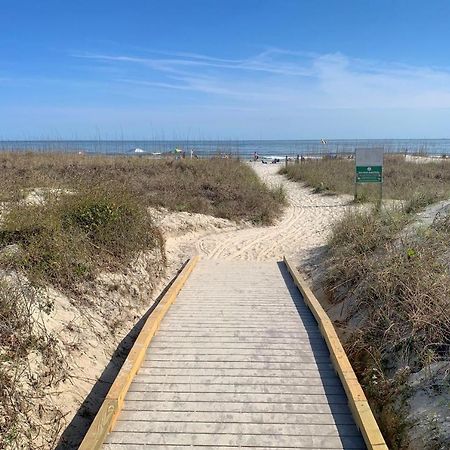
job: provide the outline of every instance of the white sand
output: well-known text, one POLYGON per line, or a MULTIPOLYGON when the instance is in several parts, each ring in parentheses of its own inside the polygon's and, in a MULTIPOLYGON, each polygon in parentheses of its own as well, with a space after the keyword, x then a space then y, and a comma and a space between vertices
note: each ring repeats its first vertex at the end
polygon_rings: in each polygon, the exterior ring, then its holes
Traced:
MULTIPOLYGON (((213 219, 207 216, 198 215, 184 215, 186 221, 190 216, 195 224, 192 231, 180 236, 169 232, 167 236, 167 250, 169 254, 169 259, 179 257, 180 251, 186 256, 197 253, 206 258, 234 260, 281 260, 284 255, 293 257, 296 261, 306 264, 311 262, 326 242, 331 223, 342 215, 351 199, 351 196, 325 196, 314 194, 307 188, 298 183, 288 181, 284 176, 278 175, 279 164, 270 164, 252 163, 252 167, 269 186, 277 186, 282 185, 287 193, 288 203, 283 215, 274 226, 265 227, 243 226, 238 227, 231 222, 222 220, 218 223, 220 227, 214 226, 218 219, 213 219)), ((174 213, 171 218, 172 224, 177 221, 174 213)))

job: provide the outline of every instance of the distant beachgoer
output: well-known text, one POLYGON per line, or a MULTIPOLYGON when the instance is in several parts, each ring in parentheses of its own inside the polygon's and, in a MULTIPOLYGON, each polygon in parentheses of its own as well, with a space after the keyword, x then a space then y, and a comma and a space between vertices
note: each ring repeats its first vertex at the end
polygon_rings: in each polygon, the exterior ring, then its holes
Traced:
POLYGON ((254 155, 254 161, 257 161, 259 158, 259 156, 257 152, 255 150, 254 155))
POLYGON ((192 148, 190 151, 190 158, 192 159, 194 155, 194 151, 192 148))

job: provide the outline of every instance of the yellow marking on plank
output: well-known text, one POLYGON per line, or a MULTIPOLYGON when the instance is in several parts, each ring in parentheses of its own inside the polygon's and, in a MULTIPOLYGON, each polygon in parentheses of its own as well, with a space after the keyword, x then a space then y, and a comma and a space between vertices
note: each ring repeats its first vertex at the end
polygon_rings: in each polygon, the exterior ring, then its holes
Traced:
POLYGON ((383 437, 361 386, 355 374, 333 325, 327 314, 305 281, 292 263, 284 256, 284 262, 296 285, 302 294, 305 302, 313 314, 327 345, 335 369, 338 374, 347 396, 352 414, 357 425, 369 450, 389 450, 383 437))
POLYGON ((113 428, 122 408, 126 394, 133 379, 141 366, 143 360, 147 349, 160 324, 166 313, 175 300, 179 292, 184 285, 199 259, 199 256, 195 256, 186 265, 166 293, 157 306, 148 317, 129 354, 112 385, 81 444, 78 450, 95 450, 100 449, 107 435, 113 428))

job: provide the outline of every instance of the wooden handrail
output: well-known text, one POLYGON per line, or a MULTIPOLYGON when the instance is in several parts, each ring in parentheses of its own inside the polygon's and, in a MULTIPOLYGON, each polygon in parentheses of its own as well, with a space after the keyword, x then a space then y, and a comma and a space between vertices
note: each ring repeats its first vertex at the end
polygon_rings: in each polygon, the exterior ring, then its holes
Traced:
POLYGON ((330 319, 318 300, 291 261, 284 257, 284 262, 302 296, 315 318, 329 350, 333 365, 340 379, 346 393, 351 411, 356 424, 362 435, 366 445, 369 450, 388 450, 387 446, 365 395, 330 319))
POLYGON ((160 324, 164 316, 176 298, 198 261, 199 257, 195 256, 185 266, 156 307, 149 316, 146 321, 117 376, 103 402, 84 438, 78 450, 96 450, 101 448, 107 435, 113 428, 122 408, 126 394, 132 381, 142 364, 148 347, 160 324))

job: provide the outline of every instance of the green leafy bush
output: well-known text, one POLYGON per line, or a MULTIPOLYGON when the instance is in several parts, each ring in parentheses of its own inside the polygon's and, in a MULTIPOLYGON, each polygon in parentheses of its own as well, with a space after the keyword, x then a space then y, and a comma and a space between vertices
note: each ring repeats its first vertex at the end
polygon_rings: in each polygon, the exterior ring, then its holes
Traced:
POLYGON ((55 195, 42 205, 18 203, 6 213, 0 228, 0 248, 9 245, 18 245, 18 251, 4 255, 0 258, 0 263, 25 270, 32 281, 40 283, 47 282, 57 286, 72 287, 79 281, 90 279, 101 268, 115 269, 127 263, 136 252, 163 245, 161 235, 154 225, 145 207, 127 191, 115 189, 111 187, 91 187, 74 194, 55 195))

